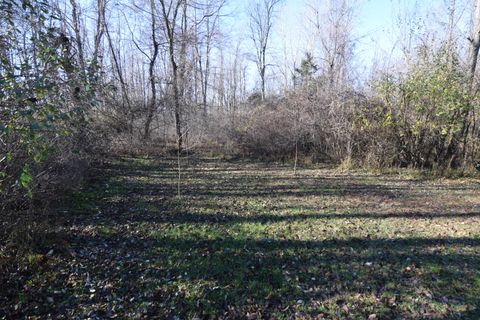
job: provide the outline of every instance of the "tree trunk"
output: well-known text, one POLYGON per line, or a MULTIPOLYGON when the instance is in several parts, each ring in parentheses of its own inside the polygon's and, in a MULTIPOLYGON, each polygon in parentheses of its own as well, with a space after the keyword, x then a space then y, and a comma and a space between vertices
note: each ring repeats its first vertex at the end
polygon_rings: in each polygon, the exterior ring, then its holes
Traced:
MULTIPOLYGON (((120 84, 122 92, 122 97, 123 99, 126 103, 128 108, 128 112, 131 112, 131 106, 130 102, 126 88, 126 85, 120 65, 118 61, 117 55, 115 51, 108 27, 108 26, 105 19, 104 20, 104 27, 108 43, 112 57, 118 77, 119 77, 120 84)), ((128 130, 131 135, 133 132, 133 120, 132 123, 128 123, 128 130)))
POLYGON ((97 0, 97 13, 96 32, 94 38, 94 47, 90 63, 88 67, 87 74, 90 81, 96 74, 99 69, 99 65, 98 60, 99 56, 100 48, 105 30, 106 25, 105 18, 106 4, 106 0, 97 0))
POLYGON ((183 1, 178 1, 175 6, 171 17, 170 18, 171 6, 166 8, 165 4, 165 0, 161 0, 162 12, 163 17, 167 36, 169 58, 172 70, 172 76, 174 99, 174 110, 175 126, 177 138, 177 149, 180 153, 182 149, 183 140, 181 124, 181 104, 180 99, 181 99, 179 87, 179 70, 178 66, 176 62, 175 51, 175 28, 176 20, 178 15, 178 11, 183 1))
POLYGON ((474 6, 474 17, 473 15, 471 34, 468 39, 471 43, 469 55, 470 67, 469 69, 470 73, 470 82, 473 90, 475 86, 475 74, 477 66, 478 56, 479 51, 480 47, 480 0, 476 0, 474 6))
POLYGON ((81 74, 84 79, 83 78, 84 81, 86 77, 85 73, 86 69, 84 53, 83 48, 83 42, 81 37, 80 24, 79 14, 78 10, 78 6, 76 0, 70 0, 70 1, 72 8, 72 13, 73 27, 75 34, 75 38, 77 46, 79 63, 81 70, 81 74))
POLYGON ((149 63, 149 78, 151 90, 152 95, 150 100, 146 122, 145 123, 144 134, 143 139, 150 139, 150 128, 153 117, 155 112, 157 99, 156 94, 156 89, 154 69, 156 60, 159 52, 159 43, 157 42, 156 35, 155 10, 154 0, 150 0, 151 26, 151 33, 153 48, 154 51, 149 63))

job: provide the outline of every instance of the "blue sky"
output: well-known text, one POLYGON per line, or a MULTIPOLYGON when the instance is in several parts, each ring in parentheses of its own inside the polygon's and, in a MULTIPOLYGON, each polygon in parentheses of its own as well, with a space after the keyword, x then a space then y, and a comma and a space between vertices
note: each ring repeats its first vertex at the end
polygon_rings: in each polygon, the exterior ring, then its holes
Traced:
MULTIPOLYGON (((448 20, 448 6, 452 1, 456 1, 457 10, 456 15, 459 21, 456 31, 458 38, 466 45, 467 30, 466 26, 470 16, 471 0, 348 0, 354 5, 355 11, 353 22, 353 37, 355 45, 355 52, 354 67, 360 77, 367 78, 374 66, 385 69, 398 64, 398 60, 402 58, 401 49, 408 30, 413 26, 416 32, 420 34, 426 30, 438 30, 445 27, 448 20)), ((298 65, 303 57, 306 51, 315 53, 315 46, 319 44, 313 40, 313 31, 309 28, 307 18, 308 3, 315 1, 321 4, 330 0, 283 0, 278 12, 274 26, 269 57, 269 63, 278 66, 269 68, 272 81, 278 89, 279 80, 291 79, 291 74, 294 64, 298 65), (275 72, 276 78, 272 79, 275 72)), ((253 45, 249 37, 249 33, 247 9, 249 3, 256 0, 227 0, 228 5, 224 8, 224 12, 227 16, 223 19, 222 29, 223 39, 221 46, 227 54, 226 59, 233 52, 239 42, 246 55, 249 72, 249 88, 256 86, 258 78, 253 60, 253 45)), ((84 6, 93 8, 93 0, 79 0, 84 6)), ((126 5, 134 0, 121 0, 126 5)), ((117 0, 113 0, 109 3, 115 3, 117 0)), ((142 4, 142 0, 135 1, 142 4)), ((445 36, 439 33, 438 37, 445 36)))
MULTIPOLYGON (((452 0, 350 0, 355 9, 353 36, 355 43, 355 66, 359 73, 370 72, 374 63, 379 64, 384 68, 394 64, 402 57, 401 50, 403 43, 408 36, 409 30, 413 27, 418 37, 423 32, 443 29, 448 21, 448 7, 452 0)), ((271 44, 271 60, 278 62, 284 54, 283 43, 287 43, 287 47, 290 63, 299 63, 305 51, 313 51, 312 34, 308 29, 306 20, 307 3, 314 1, 325 4, 326 0, 284 0, 277 16, 274 27, 275 31, 271 44)), ((246 10, 249 0, 231 0, 227 10, 233 13, 231 39, 243 42, 245 51, 251 51, 251 42, 248 38, 248 18, 246 14, 246 10)), ((456 14, 458 21, 456 32, 460 39, 466 39, 467 33, 465 25, 470 17, 470 0, 456 0, 456 14)), ((440 32, 437 37, 446 36, 440 32)))

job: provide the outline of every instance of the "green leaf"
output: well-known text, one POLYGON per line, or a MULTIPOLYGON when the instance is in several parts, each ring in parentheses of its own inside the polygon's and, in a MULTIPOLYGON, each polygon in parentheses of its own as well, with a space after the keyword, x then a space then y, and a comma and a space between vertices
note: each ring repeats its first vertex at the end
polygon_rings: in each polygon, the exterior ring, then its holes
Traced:
POLYGON ((22 170, 19 180, 20 186, 24 188, 28 191, 28 194, 31 198, 31 192, 30 185, 33 179, 33 177, 31 174, 30 169, 28 165, 25 165, 22 170))

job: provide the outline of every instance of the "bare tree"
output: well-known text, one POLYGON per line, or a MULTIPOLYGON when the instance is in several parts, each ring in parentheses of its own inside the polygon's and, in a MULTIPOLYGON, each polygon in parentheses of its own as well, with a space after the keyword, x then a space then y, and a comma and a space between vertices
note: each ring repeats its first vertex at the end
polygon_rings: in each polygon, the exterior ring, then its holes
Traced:
POLYGON ((80 14, 78 6, 76 0, 70 0, 70 3, 72 7, 72 22, 75 35, 75 37, 78 53, 78 58, 81 70, 81 73, 84 78, 85 76, 86 67, 84 51, 84 47, 81 34, 80 18, 80 14))
POLYGON ((151 97, 148 109, 146 123, 145 121, 144 135, 144 139, 150 138, 150 126, 156 109, 157 103, 157 96, 155 75, 154 71, 156 60, 158 56, 159 50, 160 45, 157 39, 156 33, 156 29, 155 4, 155 0, 150 0, 151 33, 152 45, 153 52, 149 62, 149 77, 151 93, 151 97))
POLYGON ((106 22, 105 23, 106 0, 97 0, 97 6, 96 10, 97 14, 96 27, 96 32, 94 36, 94 45, 90 64, 88 67, 88 77, 90 78, 94 77, 100 66, 99 67, 99 60, 98 62, 103 36, 105 32, 106 22))
POLYGON ((261 83, 261 90, 262 100, 265 100, 266 88, 266 70, 268 65, 266 60, 268 47, 273 25, 276 9, 281 0, 259 0, 249 9, 250 25, 250 37, 254 44, 255 48, 256 60, 255 60, 259 74, 261 83))
POLYGON ((316 31, 317 40, 320 46, 320 52, 322 63, 320 64, 323 74, 331 87, 337 86, 346 78, 350 62, 353 54, 352 50, 353 46, 352 33, 353 7, 348 0, 329 0, 322 9, 317 1, 310 4, 310 9, 314 12, 311 21, 316 31))
MULTIPOLYGON (((118 59, 117 54, 114 43, 112 39, 106 19, 103 16, 104 28, 114 66, 114 70, 115 70, 118 76, 118 81, 119 79, 122 95, 122 102, 126 103, 131 118, 132 116, 130 99, 127 91, 127 87, 126 82, 123 75, 124 71, 122 69, 120 65, 119 58, 118 59)), ((128 130, 132 135, 133 131, 133 120, 132 118, 128 124, 128 130)), ((105 11, 102 13, 105 14, 105 11)))
POLYGON ((166 34, 169 57, 171 67, 174 107, 175 126, 177 139, 177 148, 180 153, 182 148, 183 138, 181 123, 181 96, 179 76, 179 67, 177 63, 177 56, 175 50, 177 40, 177 20, 179 16, 179 11, 186 0, 160 0, 163 22, 166 34))
POLYGON ((105 31, 105 22, 106 0, 96 0, 96 24, 92 51, 90 55, 85 52, 85 48, 88 43, 83 35, 85 27, 81 25, 82 14, 81 9, 76 0, 70 0, 71 10, 71 23, 75 37, 76 50, 78 62, 80 69, 80 76, 84 82, 89 82, 93 85, 92 90, 94 90, 96 76, 101 66, 99 64, 99 59, 102 42, 105 31))
POLYGON ((208 86, 210 79, 211 57, 211 53, 214 46, 214 37, 219 31, 220 12, 225 4, 225 0, 207 0, 205 4, 194 6, 195 22, 195 44, 196 62, 198 66, 197 70, 200 78, 200 84, 203 112, 205 117, 207 112, 208 94, 208 86), (197 18, 197 11, 200 11, 201 16, 197 18))
POLYGON ((244 97, 242 90, 243 80, 244 82, 243 73, 245 72, 245 68, 242 56, 240 49, 240 43, 238 43, 236 47, 233 59, 228 67, 227 73, 225 78, 226 104, 227 108, 231 115, 232 124, 235 125, 235 117, 238 106, 240 102, 244 97))

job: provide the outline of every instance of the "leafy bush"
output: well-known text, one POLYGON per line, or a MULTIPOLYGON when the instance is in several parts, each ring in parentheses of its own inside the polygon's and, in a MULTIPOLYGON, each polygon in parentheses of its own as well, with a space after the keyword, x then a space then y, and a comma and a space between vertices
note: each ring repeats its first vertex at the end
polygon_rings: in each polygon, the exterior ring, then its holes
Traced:
POLYGON ((88 90, 82 85, 71 53, 69 40, 56 25, 57 19, 46 1, 15 1, 11 0, 0 3, 0 120, 0 206, 3 227, 0 234, 0 240, 4 240, 13 224, 25 224, 25 215, 30 215, 33 210, 41 212, 41 207, 50 196, 54 199, 58 190, 67 188, 75 182, 74 176, 80 176, 85 158, 85 148, 88 131, 86 123, 85 100, 88 90))
POLYGON ((468 155, 467 137, 471 132, 471 115, 474 108, 475 98, 471 93, 468 78, 456 59, 445 51, 441 50, 435 54, 421 53, 418 61, 405 75, 389 76, 374 84, 375 93, 371 104, 361 110, 355 122, 356 127, 359 132, 358 136, 367 141, 363 141, 365 153, 376 153, 376 159, 384 165, 392 165, 409 166, 421 168, 448 168, 460 166, 466 159, 468 155), (384 145, 386 140, 389 146, 384 145))

